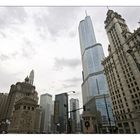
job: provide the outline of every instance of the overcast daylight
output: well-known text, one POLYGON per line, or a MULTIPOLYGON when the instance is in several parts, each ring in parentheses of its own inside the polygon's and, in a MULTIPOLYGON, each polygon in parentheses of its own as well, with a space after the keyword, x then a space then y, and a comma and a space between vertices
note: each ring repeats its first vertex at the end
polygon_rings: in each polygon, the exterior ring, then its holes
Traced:
MULTIPOLYGON (((81 100, 80 105, 82 105, 81 85, 82 83, 82 68, 80 47, 78 30, 79 22, 85 18, 85 9, 90 17, 91 17, 97 41, 102 44, 105 55, 106 57, 108 54, 108 39, 104 27, 104 23, 106 16, 107 11, 107 7, 0 7, 0 82, 0 92, 9 93, 10 87, 13 84, 24 81, 25 77, 31 73, 29 72, 33 69, 35 73, 34 84, 39 96, 44 93, 48 93, 53 95, 74 90, 76 93, 75 95, 71 95, 68 97, 77 97, 81 100)), ((139 28, 138 22, 140 19, 139 15, 140 7, 108 7, 122 15, 129 27, 130 31, 139 28)))

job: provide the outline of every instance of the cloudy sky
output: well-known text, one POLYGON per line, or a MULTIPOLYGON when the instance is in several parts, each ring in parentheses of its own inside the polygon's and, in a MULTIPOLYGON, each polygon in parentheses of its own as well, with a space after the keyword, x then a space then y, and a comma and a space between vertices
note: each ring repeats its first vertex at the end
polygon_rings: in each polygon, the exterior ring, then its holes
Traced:
MULTIPOLYGON (((10 89, 10 84, 15 84, 19 81, 24 81, 25 77, 29 74, 32 69, 34 69, 35 73, 34 85, 36 86, 36 89, 40 95, 45 93, 49 93, 53 95, 73 90, 78 94, 72 95, 69 97, 77 97, 81 100, 81 89, 82 77, 81 70, 82 72, 80 49, 78 31, 78 27, 80 20, 85 19, 85 10, 87 10, 88 15, 90 15, 92 20, 97 40, 100 44, 101 42, 106 56, 108 55, 107 47, 108 45, 108 41, 104 27, 104 21, 106 17, 107 9, 106 7, 0 7, 0 92, 8 93, 10 89)), ((129 26, 131 32, 138 27, 140 7, 108 7, 120 13, 125 19, 129 26)))

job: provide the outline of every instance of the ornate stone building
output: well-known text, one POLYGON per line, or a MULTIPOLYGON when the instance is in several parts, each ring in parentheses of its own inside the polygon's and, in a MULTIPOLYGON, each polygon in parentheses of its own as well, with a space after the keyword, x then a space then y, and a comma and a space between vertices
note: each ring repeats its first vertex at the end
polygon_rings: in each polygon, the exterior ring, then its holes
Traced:
POLYGON ((3 94, 5 93, 0 93, 0 124, 1 122, 4 118, 3 119, 4 116, 6 103, 8 95, 7 93, 3 94))
POLYGON ((121 133, 140 133, 140 66, 140 28, 139 28, 135 31, 132 34, 129 30, 122 16, 112 10, 108 10, 107 15, 107 17, 105 21, 105 27, 110 44, 108 47, 109 54, 110 55, 106 57, 102 63, 104 66, 105 75, 106 75, 110 93, 113 106, 113 110, 114 114, 118 127, 118 132, 121 133))
POLYGON ((10 92, 8 96, 6 112, 5 119, 9 120, 10 122, 10 124, 8 128, 8 133, 35 133, 39 132, 40 126, 41 109, 39 107, 38 102, 38 98, 37 93, 34 86, 33 85, 29 83, 29 77, 25 78, 25 82, 19 82, 14 85, 11 86, 10 92))

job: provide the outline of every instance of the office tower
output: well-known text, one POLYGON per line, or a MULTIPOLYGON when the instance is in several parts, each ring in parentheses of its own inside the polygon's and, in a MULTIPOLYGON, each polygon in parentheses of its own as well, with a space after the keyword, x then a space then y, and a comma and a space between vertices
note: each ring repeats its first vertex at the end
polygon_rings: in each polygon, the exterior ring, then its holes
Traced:
POLYGON ((40 106, 42 107, 43 113, 42 111, 41 122, 41 127, 40 128, 41 132, 46 133, 51 133, 51 124, 52 110, 52 95, 51 95, 47 93, 46 94, 42 94, 40 97, 40 106))
POLYGON ((109 43, 110 43, 108 47, 109 55, 104 59, 103 63, 105 72, 107 79, 108 84, 112 102, 114 115, 118 126, 119 133, 140 133, 140 66, 140 32, 140 28, 139 28, 132 33, 130 32, 126 23, 122 16, 116 12, 112 10, 108 10, 106 19, 104 23, 105 23, 105 27, 109 41, 109 43))
POLYGON ((92 23, 90 16, 86 16, 85 19, 85 20, 80 21, 79 28, 79 35, 81 50, 82 61, 83 71, 83 81, 82 86, 83 102, 84 104, 88 101, 94 96, 98 95, 99 94, 103 94, 107 93, 108 89, 106 79, 103 73, 103 67, 101 63, 104 57, 103 49, 100 43, 97 43, 96 40, 93 28, 92 23))
MULTIPOLYGON (((103 96, 107 94, 108 94, 108 87, 105 75, 104 76, 104 71, 103 66, 101 63, 101 62, 104 58, 104 54, 103 49, 101 44, 96 42, 96 40, 93 28, 92 23, 90 16, 86 16, 84 20, 80 21, 79 28, 79 36, 81 49, 81 53, 83 72, 82 71, 83 76, 82 91, 83 99, 83 103, 84 105, 90 101, 94 96, 96 100, 91 100, 95 102, 97 110, 100 111, 102 119, 102 123, 103 127, 106 127, 106 128, 106 132, 109 126, 110 128, 110 119, 109 119, 111 116, 111 119, 113 115, 111 111, 110 114, 111 115, 109 118, 105 103, 105 99, 109 102, 109 106, 111 107, 111 103, 109 97, 110 96, 103 96)), ((95 111, 94 115, 96 113, 95 111)))
POLYGON ((29 78, 29 83, 33 85, 34 79, 34 71, 33 69, 30 73, 29 78))
POLYGON ((75 109, 79 109, 79 100, 77 99, 71 98, 70 101, 70 111, 76 110, 77 111, 71 112, 70 113, 71 122, 72 126, 71 127, 72 133, 76 133, 80 132, 80 114, 79 110, 77 110, 75 109))
POLYGON ((67 133, 68 129, 68 95, 67 93, 63 93, 61 94, 55 95, 54 112, 54 121, 55 129, 56 133, 67 133))
POLYGON ((8 133, 39 133, 40 126, 40 121, 41 111, 39 108, 38 101, 37 92, 35 91, 35 87, 29 83, 29 77, 25 78, 25 82, 19 82, 15 85, 13 85, 14 89, 13 91, 11 90, 9 90, 13 92, 8 94, 15 94, 14 98, 9 101, 11 101, 8 109, 9 109, 8 112, 9 113, 7 117, 9 117, 6 119, 10 120, 10 123, 8 129, 8 133))

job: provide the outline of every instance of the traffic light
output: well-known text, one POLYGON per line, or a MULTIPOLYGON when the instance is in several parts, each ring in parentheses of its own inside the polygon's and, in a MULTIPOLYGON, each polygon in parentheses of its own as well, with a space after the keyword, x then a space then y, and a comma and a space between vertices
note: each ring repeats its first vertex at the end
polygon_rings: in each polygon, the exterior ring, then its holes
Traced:
POLYGON ((84 104, 83 107, 83 111, 86 111, 86 108, 84 104))

